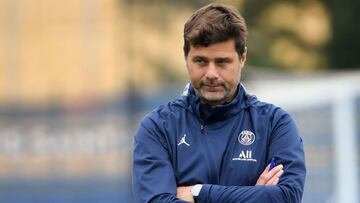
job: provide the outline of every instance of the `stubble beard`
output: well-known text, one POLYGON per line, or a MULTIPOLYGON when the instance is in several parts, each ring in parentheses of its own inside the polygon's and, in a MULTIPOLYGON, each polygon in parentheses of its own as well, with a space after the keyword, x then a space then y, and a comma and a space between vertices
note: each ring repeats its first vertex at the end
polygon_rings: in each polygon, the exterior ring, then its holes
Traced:
POLYGON ((193 86, 194 88, 195 93, 200 99, 202 103, 215 104, 217 105, 225 103, 229 98, 231 93, 231 90, 235 87, 230 86, 230 88, 223 84, 220 85, 223 89, 224 90, 215 94, 214 94, 205 89, 206 88, 204 84, 200 84, 200 86, 198 87, 193 86))

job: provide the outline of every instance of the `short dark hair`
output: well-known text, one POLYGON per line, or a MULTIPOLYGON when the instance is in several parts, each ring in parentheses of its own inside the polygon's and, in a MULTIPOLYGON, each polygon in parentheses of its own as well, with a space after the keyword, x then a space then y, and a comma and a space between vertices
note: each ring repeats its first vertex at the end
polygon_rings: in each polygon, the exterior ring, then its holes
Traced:
POLYGON ((240 57, 243 53, 245 49, 246 45, 246 41, 247 31, 246 23, 244 19, 240 14, 234 7, 222 4, 217 3, 213 3, 201 8, 195 12, 185 24, 184 29, 184 45, 183 49, 186 58, 191 46, 207 46, 213 43, 222 42, 231 39, 235 39, 235 48, 240 57))

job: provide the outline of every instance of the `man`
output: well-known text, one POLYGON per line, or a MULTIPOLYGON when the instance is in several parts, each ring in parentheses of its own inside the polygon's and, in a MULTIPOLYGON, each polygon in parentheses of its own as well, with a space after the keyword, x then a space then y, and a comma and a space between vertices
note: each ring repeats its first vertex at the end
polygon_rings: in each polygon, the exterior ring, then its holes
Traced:
POLYGON ((282 109, 273 105, 261 102, 254 97, 246 93, 240 82, 241 71, 245 64, 247 51, 246 44, 247 29, 244 20, 234 8, 220 4, 210 4, 195 12, 184 26, 184 49, 186 64, 191 82, 182 96, 167 104, 159 107, 144 117, 135 135, 133 159, 133 186, 136 202, 244 202, 248 203, 255 202, 301 202, 306 172, 302 141, 292 118, 282 109), (276 166, 270 168, 271 159, 275 160, 276 166))

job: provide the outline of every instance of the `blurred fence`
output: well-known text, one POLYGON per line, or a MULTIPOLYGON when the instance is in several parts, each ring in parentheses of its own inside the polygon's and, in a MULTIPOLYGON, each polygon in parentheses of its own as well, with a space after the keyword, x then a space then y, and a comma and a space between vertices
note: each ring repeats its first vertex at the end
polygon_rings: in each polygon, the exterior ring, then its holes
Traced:
POLYGON ((0 108, 0 202, 23 203, 43 203, 54 202, 68 203, 97 202, 101 203, 132 202, 131 179, 130 175, 131 165, 131 151, 134 131, 143 115, 157 105, 178 95, 177 91, 173 91, 174 87, 167 90, 161 91, 152 90, 153 94, 144 96, 131 89, 127 96, 118 98, 105 102, 90 102, 84 101, 74 106, 55 107, 32 109, 22 107, 0 108))
POLYGON ((128 121, 122 111, 107 105, 107 107, 96 107, 84 112, 68 112, 64 110, 55 112, 48 111, 42 112, 0 112, 0 202, 26 203, 31 202, 37 203, 48 202, 88 202, 92 203, 99 202, 131 202, 131 189, 129 173, 130 167, 131 134, 128 121))

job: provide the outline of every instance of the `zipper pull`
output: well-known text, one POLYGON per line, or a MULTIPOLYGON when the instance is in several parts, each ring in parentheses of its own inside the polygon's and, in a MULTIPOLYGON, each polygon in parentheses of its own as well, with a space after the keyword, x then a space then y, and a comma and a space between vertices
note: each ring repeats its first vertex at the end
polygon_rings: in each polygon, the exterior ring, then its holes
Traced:
POLYGON ((202 123, 200 127, 201 131, 201 134, 203 134, 204 130, 204 125, 202 123))

